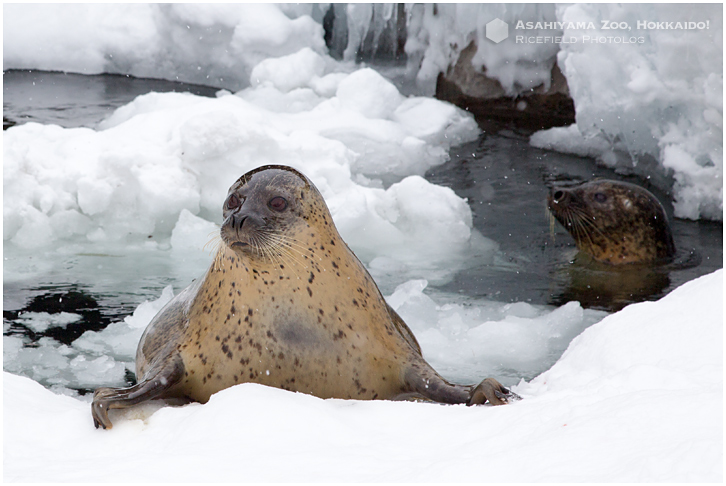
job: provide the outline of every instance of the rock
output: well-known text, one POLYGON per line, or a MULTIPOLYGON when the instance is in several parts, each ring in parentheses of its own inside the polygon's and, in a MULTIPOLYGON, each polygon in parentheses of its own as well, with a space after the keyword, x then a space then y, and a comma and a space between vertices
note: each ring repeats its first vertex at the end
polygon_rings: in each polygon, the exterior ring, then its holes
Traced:
POLYGON ((499 81, 486 75, 486 68, 483 73, 474 68, 471 61, 477 51, 476 41, 472 41, 466 48, 462 50, 455 65, 449 67, 446 73, 440 73, 437 79, 435 98, 450 102, 472 113, 483 128, 493 122, 498 125, 511 124, 517 127, 537 130, 559 126, 569 125, 575 122, 575 113, 574 104, 569 95, 566 79, 555 62, 552 71, 549 90, 542 85, 528 92, 513 97, 507 95, 499 81))

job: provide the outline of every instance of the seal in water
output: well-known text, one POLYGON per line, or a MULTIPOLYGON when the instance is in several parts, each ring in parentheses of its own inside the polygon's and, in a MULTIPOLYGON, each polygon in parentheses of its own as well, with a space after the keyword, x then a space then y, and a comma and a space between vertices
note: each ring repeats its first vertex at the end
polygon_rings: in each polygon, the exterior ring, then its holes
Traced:
POLYGON ((92 413, 96 427, 111 428, 108 409, 129 407, 149 399, 181 397, 205 403, 213 393, 239 383, 252 382, 326 398, 359 399, 419 399, 452 404, 504 404, 517 396, 490 377, 474 387, 448 383, 423 359, 420 348, 410 329, 383 298, 371 276, 338 234, 322 195, 304 175, 287 166, 263 166, 244 175, 230 189, 223 207, 224 221, 217 255, 204 277, 183 290, 156 315, 140 339, 136 359, 137 385, 126 388, 98 388, 93 396, 92 413))
POLYGON ((676 250, 666 214, 664 208, 655 196, 643 188, 633 184, 610 180, 596 180, 572 187, 553 187, 548 197, 548 208, 554 216, 574 238, 578 249, 588 254, 598 261, 611 264, 648 263, 664 263, 673 259, 676 250))

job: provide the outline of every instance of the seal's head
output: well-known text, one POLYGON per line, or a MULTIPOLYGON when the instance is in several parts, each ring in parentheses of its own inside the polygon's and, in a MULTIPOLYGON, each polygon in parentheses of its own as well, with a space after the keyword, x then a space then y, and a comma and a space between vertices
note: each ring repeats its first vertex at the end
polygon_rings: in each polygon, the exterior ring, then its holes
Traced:
POLYGON ((579 250, 592 256, 595 260, 612 264, 637 263, 653 263, 671 260, 675 253, 675 247, 665 211, 655 196, 648 191, 636 185, 612 180, 597 180, 572 187, 553 187, 548 197, 548 207, 553 215, 565 228, 575 240, 579 250))
POLYGON ((222 241, 241 257, 256 259, 274 259, 288 251, 295 250, 299 244, 296 235, 313 225, 326 228, 337 236, 328 210, 322 197, 316 188, 303 174, 287 166, 268 165, 255 169, 245 174, 232 185, 223 206, 224 221, 221 230, 222 241))

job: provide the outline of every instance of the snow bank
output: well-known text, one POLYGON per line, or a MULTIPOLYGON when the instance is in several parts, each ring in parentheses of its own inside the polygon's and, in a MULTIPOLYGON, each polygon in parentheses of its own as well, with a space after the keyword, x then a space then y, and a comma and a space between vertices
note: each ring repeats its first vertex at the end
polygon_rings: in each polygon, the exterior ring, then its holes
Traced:
MULTIPOLYGON (((305 47, 319 54, 327 54, 322 23, 328 4, 279 5, 267 4, 116 4, 50 5, 14 4, 4 9, 4 69, 35 69, 69 71, 87 74, 116 73, 196 83, 235 90, 247 87, 254 67, 259 75, 266 68, 257 65, 265 60, 290 55, 305 47)), ((429 4, 405 6, 408 36, 405 49, 408 56, 409 76, 416 79, 421 93, 434 94, 436 75, 457 60, 459 52, 475 39, 480 47, 473 61, 477 69, 486 66, 488 74, 501 82, 507 93, 517 94, 543 83, 547 85, 557 50, 554 44, 515 44, 513 37, 497 47, 485 39, 484 24, 497 17, 507 22, 554 20, 555 12, 553 5, 481 5, 429 4)), ((346 42, 332 49, 344 51, 345 64, 351 64, 362 49, 369 49, 374 54, 381 49, 397 48, 397 39, 383 39, 389 35, 397 36, 398 10, 393 4, 372 5, 350 4, 335 7, 334 43, 346 42)), ((311 69, 306 63, 302 70, 311 69)))
POLYGON ((409 266, 431 266, 442 260, 462 260, 475 242, 479 249, 494 247, 482 238, 472 239, 471 211, 465 201, 448 188, 434 186, 420 177, 428 168, 447 161, 449 146, 477 138, 478 130, 472 116, 446 103, 419 97, 404 98, 393 85, 370 68, 350 73, 322 74, 323 57, 305 47, 299 52, 263 62, 256 69, 255 86, 232 95, 223 91, 214 99, 176 93, 149 93, 118 109, 96 130, 27 123, 4 132, 4 241, 17 247, 49 250, 68 245, 94 245, 94 253, 114 245, 152 249, 186 244, 180 235, 198 231, 209 240, 209 226, 183 231, 194 215, 210 222, 221 223, 221 205, 230 185, 245 172, 265 164, 291 165, 310 177, 325 197, 341 234, 365 263, 377 257, 388 257, 409 266), (381 178, 394 183, 385 189, 381 178), (294 80, 286 74, 297 71, 294 80), (311 67, 299 70, 301 63, 311 67))
MULTIPOLYGON (((551 22, 555 20, 555 7, 551 4, 426 4, 409 6, 408 38, 405 49, 409 57, 408 68, 415 75, 418 86, 427 94, 434 95, 437 76, 455 64, 462 50, 474 41, 478 49, 472 60, 472 66, 480 72, 485 72, 488 77, 498 80, 508 96, 516 96, 542 85, 549 90, 552 69, 560 46, 552 43, 516 43, 514 26, 519 22, 551 22), (486 38, 486 24, 497 18, 507 23, 509 36, 498 44, 486 38)), ((526 31, 527 35, 559 35, 559 31, 535 29, 526 31)))
POLYGON ((85 74, 116 73, 189 82, 238 90, 248 86, 250 72, 261 60, 291 54, 305 47, 320 53, 326 52, 322 26, 306 14, 296 15, 291 9, 289 18, 277 6, 270 4, 15 4, 4 7, 4 69, 36 69, 77 72, 85 74))
POLYGON ((660 301, 631 305, 584 331, 551 370, 515 388, 525 399, 505 407, 470 407, 413 403, 325 400, 256 385, 240 385, 215 394, 208 404, 160 408, 158 403, 112 413, 115 425, 112 431, 94 430, 88 404, 70 397, 56 395, 31 380, 4 372, 4 481, 92 481, 107 477, 117 481, 223 481, 442 481, 576 481, 715 482, 723 480, 723 270, 683 285, 660 301))
POLYGON ((723 21, 721 5, 673 5, 645 4, 616 5, 612 4, 558 6, 557 19, 566 23, 593 22, 595 30, 565 29, 563 36, 567 38, 618 36, 643 40, 635 43, 575 42, 561 45, 558 63, 566 77, 576 109, 577 127, 556 128, 535 134, 530 141, 534 146, 595 157, 607 166, 649 177, 664 190, 673 187, 675 216, 680 218, 723 220, 723 21), (654 30, 636 29, 638 22, 708 22, 709 28, 698 30, 654 30), (633 29, 605 32, 600 29, 602 19, 630 25, 633 29))
MULTIPOLYGON (((578 133, 556 129, 533 138, 535 146, 596 156, 603 164, 648 178, 663 190, 673 189, 676 217, 722 220, 723 204, 723 84, 722 11, 718 5, 586 4, 555 6, 547 4, 428 4, 405 6, 408 64, 406 78, 418 84, 417 93, 433 95, 438 72, 445 72, 472 41, 478 46, 472 65, 500 83, 508 95, 519 95, 541 85, 548 89, 555 59, 566 78, 576 108, 578 133), (638 22, 709 22, 707 30, 638 30, 638 22), (509 24, 509 36, 497 44, 486 38, 486 24, 496 18, 509 24), (576 43, 516 42, 516 35, 577 39, 576 43), (515 29, 520 22, 566 22, 561 29, 515 29), (642 39, 636 43, 583 42, 583 36, 598 38, 606 35, 642 39), (602 21, 627 23, 631 30, 601 30, 602 21), (576 22, 593 22, 594 30, 582 30, 576 22)), ((361 49, 397 48, 398 10, 391 5, 339 5, 335 8, 333 50, 343 50, 344 62, 338 63, 328 56, 321 23, 328 4, 283 5, 259 4, 140 4, 54 5, 8 4, 4 10, 4 69, 25 68, 94 73, 109 72, 193 82, 237 90, 252 84, 261 89, 247 93, 247 99, 274 111, 296 112, 310 110, 323 98, 337 97, 339 104, 364 116, 415 117, 423 108, 411 112, 412 101, 400 103, 400 93, 367 81, 362 73, 358 82, 345 77, 361 49), (391 105, 367 102, 372 91, 375 100, 388 100, 391 105)), ((403 176, 421 155, 420 175, 430 164, 427 160, 443 156, 439 147, 420 143, 421 135, 408 138, 402 133, 379 154, 376 171, 393 164, 392 172, 403 176)), ((365 158, 367 139, 379 141, 395 128, 384 122, 338 137, 365 158)), ((86 220, 70 213, 64 217, 82 225, 86 220)), ((43 218, 34 212, 27 217, 37 221, 43 218)))

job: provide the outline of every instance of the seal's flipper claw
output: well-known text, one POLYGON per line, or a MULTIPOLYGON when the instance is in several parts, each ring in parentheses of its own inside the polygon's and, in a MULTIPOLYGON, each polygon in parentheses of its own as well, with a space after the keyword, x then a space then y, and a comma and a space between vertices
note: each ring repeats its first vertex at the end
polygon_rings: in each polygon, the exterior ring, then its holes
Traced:
POLYGON ((132 387, 124 388, 100 388, 95 391, 91 407, 95 428, 112 429, 112 424, 108 416, 108 409, 126 408, 136 404, 162 396, 164 392, 180 381, 184 375, 184 367, 181 358, 178 354, 165 362, 164 366, 157 369, 152 369, 147 372, 145 379, 132 387))
POLYGON ((487 378, 472 390, 470 398, 467 405, 478 405, 488 402, 492 405, 503 405, 522 398, 512 392, 496 380, 492 378, 487 378))
POLYGON ((109 401, 105 398, 110 392, 117 391, 111 388, 99 388, 94 393, 93 401, 91 406, 93 419, 95 428, 101 427, 105 430, 113 427, 108 417, 109 401))
POLYGON ((493 391, 498 398, 506 403, 510 403, 513 401, 518 401, 522 399, 520 396, 513 392, 509 389, 502 387, 505 392, 503 393, 497 390, 493 391))

